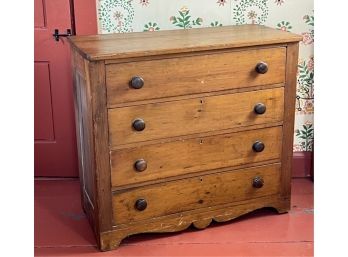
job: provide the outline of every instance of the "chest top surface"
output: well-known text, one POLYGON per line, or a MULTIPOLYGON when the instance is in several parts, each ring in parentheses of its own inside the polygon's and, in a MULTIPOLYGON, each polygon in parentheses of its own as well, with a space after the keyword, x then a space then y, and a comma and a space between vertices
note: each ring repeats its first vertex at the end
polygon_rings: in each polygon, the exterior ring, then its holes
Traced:
POLYGON ((73 36, 68 39, 75 50, 77 50, 84 57, 92 61, 139 57, 140 56, 148 56, 168 54, 183 53, 212 50, 225 49, 287 43, 301 41, 301 36, 288 32, 286 32, 260 25, 241 25, 239 26, 229 26, 209 28, 201 28, 186 30, 176 30, 149 32, 143 32, 119 34, 113 34, 86 36, 73 36))

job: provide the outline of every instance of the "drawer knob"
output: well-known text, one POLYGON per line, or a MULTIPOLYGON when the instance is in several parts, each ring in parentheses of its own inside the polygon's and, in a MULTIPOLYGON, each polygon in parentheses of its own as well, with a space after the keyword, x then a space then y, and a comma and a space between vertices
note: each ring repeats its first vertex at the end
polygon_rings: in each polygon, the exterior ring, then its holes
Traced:
POLYGON ((132 125, 135 130, 138 131, 143 131, 145 128, 145 123, 143 119, 138 118, 134 120, 132 125))
POLYGON ((264 143, 260 142, 262 141, 257 141, 253 144, 252 149, 256 152, 261 152, 263 151, 265 147, 264 143))
POLYGON ((147 163, 144 159, 140 159, 138 160, 134 163, 134 167, 136 171, 141 172, 146 170, 147 168, 147 163))
POLYGON ((255 188, 259 188, 263 187, 264 183, 264 182, 263 178, 262 178, 258 176, 253 178, 252 186, 255 188))
POLYGON ((256 65, 255 69, 257 73, 261 74, 265 74, 268 70, 268 64, 264 62, 260 62, 256 65))
POLYGON ((138 199, 135 204, 135 208, 140 211, 142 211, 146 209, 147 207, 147 201, 144 199, 138 199))
POLYGON ((135 89, 139 89, 143 87, 144 85, 144 81, 142 77, 138 76, 134 76, 130 81, 130 86, 135 89))
POLYGON ((266 110, 266 108, 265 104, 261 103, 257 103, 254 107, 254 112, 257 114, 264 114, 266 110))

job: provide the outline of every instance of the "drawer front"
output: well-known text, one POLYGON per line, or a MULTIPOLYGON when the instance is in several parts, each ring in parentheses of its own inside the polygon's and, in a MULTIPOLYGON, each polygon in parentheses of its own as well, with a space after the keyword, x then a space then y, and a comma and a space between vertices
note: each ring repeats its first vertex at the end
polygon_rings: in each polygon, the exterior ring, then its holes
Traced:
POLYGON ((276 48, 262 49, 216 54, 155 60, 106 65, 107 102, 109 106, 122 103, 142 100, 207 92, 238 88, 242 88, 270 84, 283 83, 285 79, 285 72, 286 50, 285 46, 276 48), (264 62, 268 64, 268 71, 264 74, 257 73, 255 67, 260 62, 264 62), (133 77, 141 77, 144 83, 140 89, 138 83, 134 84, 137 89, 130 87, 130 82, 133 77))
POLYGON ((242 170, 219 173, 168 182, 155 185, 147 186, 118 193, 114 191, 113 200, 113 207, 114 223, 120 224, 152 218, 190 210, 240 201, 263 196, 278 194, 280 185, 280 164, 275 164, 271 165, 256 167, 242 170))
POLYGON ((279 88, 233 94, 205 97, 176 101, 160 103, 156 103, 137 106, 109 109, 108 113, 110 140, 110 146, 119 145, 150 140, 205 132, 261 124, 281 121, 283 117, 284 91, 284 87, 279 88), (143 130, 137 131, 133 124, 137 120, 142 121, 145 126, 143 130), (266 112, 259 114, 255 110, 256 106, 266 107, 266 112))
POLYGON ((279 160, 281 152, 282 127, 276 127, 232 133, 228 134, 197 138, 164 143, 159 144, 147 145, 111 151, 111 174, 112 186, 122 186, 152 180, 213 169, 235 166, 251 163, 270 160, 279 160), (262 142, 265 145, 263 151, 257 152, 252 148, 256 141, 262 142))

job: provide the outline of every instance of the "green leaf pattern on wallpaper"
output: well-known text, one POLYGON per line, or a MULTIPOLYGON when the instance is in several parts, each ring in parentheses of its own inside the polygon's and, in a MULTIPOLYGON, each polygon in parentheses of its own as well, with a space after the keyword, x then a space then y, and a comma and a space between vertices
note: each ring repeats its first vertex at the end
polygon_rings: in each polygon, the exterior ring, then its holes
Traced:
POLYGON ((303 39, 300 45, 300 51, 298 67, 297 85, 294 151, 312 151, 314 135, 313 115, 314 111, 314 58, 313 54, 314 34, 313 0, 178 0, 174 1, 166 0, 97 0, 98 9, 99 33, 111 33, 140 32, 153 33, 160 30, 187 29, 205 27, 219 27, 225 25, 256 24, 261 24, 287 32, 292 32, 302 35, 303 39))
POLYGON ((190 10, 185 6, 178 11, 179 15, 177 16, 171 16, 170 19, 171 23, 176 26, 184 29, 188 29, 193 27, 202 25, 203 19, 199 17, 195 19, 192 19, 190 14, 190 10))
POLYGON ((301 61, 298 66, 298 74, 297 99, 297 107, 296 107, 298 112, 302 112, 304 114, 310 114, 314 112, 314 102, 313 104, 314 98, 314 58, 312 57, 307 60, 301 61))
POLYGON ((295 130, 295 136, 301 139, 301 141, 298 149, 295 150, 302 151, 311 151, 313 150, 314 136, 314 129, 312 124, 309 123, 307 124, 302 125, 302 128, 298 129, 295 130))
POLYGON ((298 66, 297 85, 296 108, 297 119, 296 124, 295 136, 294 151, 313 151, 314 129, 313 121, 314 107, 314 58, 313 54, 314 34, 314 16, 311 14, 305 14, 302 19, 303 24, 302 33, 303 39, 300 46, 300 57, 298 66), (311 50, 309 55, 306 56, 302 53, 309 49, 311 50), (302 118, 301 122, 297 121, 302 118))
POLYGON ((314 16, 312 15, 306 15, 302 18, 309 27, 307 32, 303 32, 302 34, 303 38, 303 42, 305 45, 309 45, 313 43, 314 41, 314 16))
POLYGON ((282 21, 277 24, 277 29, 279 29, 285 31, 291 32, 292 27, 290 23, 291 22, 286 21, 282 21))
POLYGON ((151 31, 156 31, 160 30, 160 29, 157 24, 156 22, 150 22, 144 25, 144 31, 148 31, 153 32, 151 31))
POLYGON ((216 27, 223 26, 222 23, 221 23, 217 21, 213 22, 211 22, 210 26, 212 27, 216 27))

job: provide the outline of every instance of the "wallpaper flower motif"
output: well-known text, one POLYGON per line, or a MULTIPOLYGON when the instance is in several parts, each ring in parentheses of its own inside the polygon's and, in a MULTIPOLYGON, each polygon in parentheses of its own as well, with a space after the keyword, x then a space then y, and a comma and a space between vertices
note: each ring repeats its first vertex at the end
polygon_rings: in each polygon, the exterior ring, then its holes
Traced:
POLYGON ((185 6, 179 10, 179 16, 172 16, 170 17, 170 21, 176 26, 185 29, 191 28, 194 26, 198 26, 202 25, 203 19, 199 17, 195 19, 191 19, 190 10, 185 6))
POLYGON ((216 2, 220 5, 218 6, 223 6, 228 2, 226 0, 219 0, 216 2))
POLYGON ((313 124, 309 121, 302 125, 302 128, 298 129, 295 130, 295 133, 296 137, 300 139, 298 145, 297 143, 294 147, 294 150, 299 151, 311 151, 313 150, 314 136, 314 131, 313 124))
POLYGON ((223 26, 221 22, 220 24, 218 21, 214 21, 216 22, 211 22, 210 26, 213 27, 223 26))
POLYGON ((156 25, 158 24, 154 22, 150 22, 147 24, 145 24, 144 29, 144 31, 157 31, 161 29, 156 25))
POLYGON ((309 15, 305 15, 303 18, 306 24, 308 24, 310 27, 308 31, 302 33, 303 38, 303 42, 305 45, 309 45, 313 43, 314 43, 314 28, 313 30, 314 24, 314 16, 309 15))
POLYGON ((244 24, 263 24, 266 20, 268 16, 268 6, 267 4, 268 0, 239 0, 237 4, 233 10, 233 18, 235 21, 237 25, 244 24))
POLYGON ((307 60, 301 61, 300 62, 298 66, 298 74, 297 99, 297 110, 298 112, 302 112, 302 114, 312 114, 314 111, 313 101, 314 99, 314 58, 312 57, 307 60))
POLYGON ((282 5, 284 2, 284 0, 275 0, 275 3, 278 5, 282 5))
POLYGON ((134 10, 132 0, 125 1, 119 0, 103 0, 99 1, 98 10, 99 28, 103 33, 128 32, 132 32, 132 24, 134 16, 134 10))
POLYGON ((302 32, 300 33, 303 37, 300 47, 300 56, 298 68, 296 107, 296 121, 295 125, 296 129, 295 137, 294 150, 301 151, 313 151, 314 130, 313 125, 314 103, 314 58, 313 54, 314 34, 314 15, 306 13, 308 14, 303 15, 302 20, 303 27, 301 27, 302 32), (311 133, 303 133, 308 130, 311 133))
POLYGON ((149 0, 140 0, 139 3, 143 5, 141 6, 145 6, 149 5, 149 0))
POLYGON ((98 5, 99 33, 116 33, 145 31, 145 33, 151 33, 159 30, 188 29, 202 27, 217 27, 225 25, 256 24, 261 24, 281 30, 296 33, 302 35, 303 39, 300 45, 300 53, 297 83, 296 112, 294 151, 312 151, 314 136, 313 114, 314 110, 314 57, 313 53, 314 37, 314 27, 313 0, 198 0, 178 0, 174 1, 156 0, 96 0, 98 5))
POLYGON ((277 28, 281 30, 290 32, 292 28, 291 24, 289 23, 291 22, 286 21, 282 21, 277 24, 277 28))

